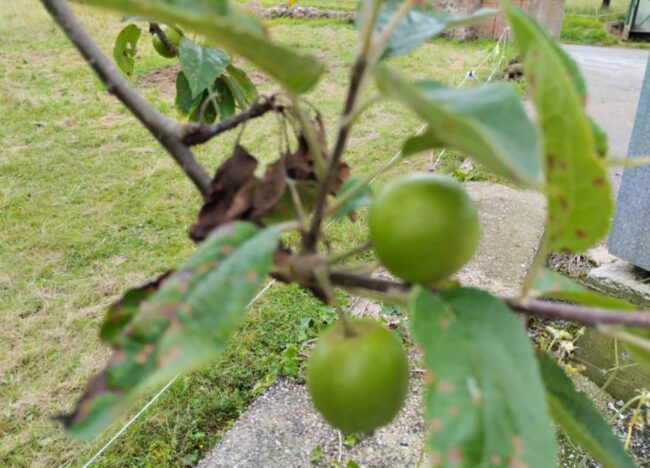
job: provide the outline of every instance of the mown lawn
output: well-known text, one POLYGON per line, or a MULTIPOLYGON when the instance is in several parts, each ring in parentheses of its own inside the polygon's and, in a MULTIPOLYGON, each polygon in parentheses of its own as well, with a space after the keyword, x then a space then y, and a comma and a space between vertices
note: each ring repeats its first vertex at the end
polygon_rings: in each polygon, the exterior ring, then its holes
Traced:
MULTIPOLYGON (((109 95, 35 0, 23 0, 3 3, 0 18, 0 214, 0 466, 51 466, 83 464, 127 419, 128 415, 92 442, 71 441, 50 417, 71 407, 87 379, 101 368, 109 352, 96 335, 106 307, 128 287, 178 264, 194 250, 186 235, 201 203, 192 186, 144 129, 109 95)), ((155 466, 192 464, 205 452, 254 397, 256 385, 282 364, 284 348, 312 336, 326 321, 327 311, 301 290, 275 285, 254 305, 242 330, 233 338, 223 358, 204 371, 181 378, 97 462, 103 466, 155 466), (315 324, 309 331, 299 325, 303 318, 312 318, 315 324)), ((273 38, 314 54, 326 64, 329 74, 308 97, 323 113, 331 136, 339 112, 356 33, 351 25, 330 21, 298 22, 269 22, 273 38)), ((348 158, 356 174, 364 174, 397 152, 403 137, 420 127, 414 118, 390 102, 381 102, 370 109, 365 120, 353 131, 348 158)), ((455 85, 493 46, 491 42, 462 43, 440 40, 395 63, 415 78, 432 77, 455 85)), ((133 83, 163 112, 174 116, 172 62, 156 57, 147 37, 142 40, 133 83)), ((267 161, 277 156, 275 118, 252 121, 241 140, 252 153, 267 161)), ((108 54, 122 25, 118 16, 75 5, 85 25, 108 54)), ((198 149, 199 158, 212 170, 230 154, 235 136, 229 134, 198 149)), ((330 238, 334 246, 350 245, 364 236, 364 224, 344 221, 330 227, 330 238)), ((425 167, 429 161, 424 157, 407 161, 396 171, 425 167)), ((263 93, 277 89, 265 77, 255 74, 263 93)))

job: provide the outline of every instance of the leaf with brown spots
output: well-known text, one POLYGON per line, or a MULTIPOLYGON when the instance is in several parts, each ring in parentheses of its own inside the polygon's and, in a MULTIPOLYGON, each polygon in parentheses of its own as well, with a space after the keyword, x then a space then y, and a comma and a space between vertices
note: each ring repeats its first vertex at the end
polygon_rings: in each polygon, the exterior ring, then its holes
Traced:
POLYGON ((592 246, 607 234, 614 208, 613 198, 602 153, 606 153, 606 138, 600 129, 586 116, 583 106, 585 94, 584 84, 578 68, 537 23, 521 10, 508 5, 505 10, 511 25, 516 43, 522 55, 526 74, 537 110, 544 141, 546 188, 549 216, 547 228, 548 249, 557 251, 580 252, 592 246))
POLYGON ((273 228, 262 230, 247 222, 234 222, 218 228, 201 244, 195 253, 178 270, 162 281, 158 289, 139 303, 139 309, 119 332, 111 334, 111 342, 115 349, 104 371, 93 379, 72 413, 61 418, 72 435, 91 438, 148 388, 165 381, 177 374, 193 370, 219 354, 228 338, 242 321, 247 305, 269 272, 278 245, 279 231, 273 228))
POLYGON ((122 331, 140 309, 141 304, 149 298, 158 288, 163 280, 167 278, 173 272, 171 270, 155 278, 140 285, 130 289, 117 301, 110 305, 104 319, 100 332, 100 337, 103 341, 112 342, 112 339, 122 331))
POLYGON ((524 329, 509 309, 500 301, 485 291, 463 288, 452 289, 438 296, 419 286, 414 289, 411 300, 413 336, 422 349, 425 367, 435 378, 425 384, 425 416, 429 422, 428 446, 439 462, 436 466, 451 467, 506 466, 555 467, 556 453, 554 432, 547 409, 543 387, 531 344, 524 329))

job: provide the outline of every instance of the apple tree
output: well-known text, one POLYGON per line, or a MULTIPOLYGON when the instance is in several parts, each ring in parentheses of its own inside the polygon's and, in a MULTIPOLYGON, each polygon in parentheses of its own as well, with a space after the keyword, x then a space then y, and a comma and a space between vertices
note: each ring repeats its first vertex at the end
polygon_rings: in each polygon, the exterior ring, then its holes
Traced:
POLYGON ((180 64, 193 96, 229 89, 230 64, 223 63, 222 75, 215 76, 213 65, 228 54, 237 55, 276 81, 278 94, 250 99, 232 116, 218 111, 222 121, 177 121, 160 114, 134 90, 83 29, 65 0, 40 0, 107 87, 157 139, 197 189, 203 200, 189 234, 198 245, 193 256, 146 284, 129 290, 109 309, 99 334, 114 350, 104 369, 89 382, 72 413, 60 417, 71 435, 92 438, 149 387, 195 369, 217 356, 244 318, 246 306, 267 278, 298 284, 338 310, 340 320, 321 336, 307 365, 308 386, 316 406, 333 426, 350 431, 370 431, 392 420, 402 404, 409 379, 403 346, 377 322, 349 318, 336 301, 335 289, 392 303, 408 310, 412 337, 418 343, 427 372, 423 405, 430 432, 427 441, 431 464, 438 466, 555 466, 557 454, 554 427, 560 428, 605 467, 632 467, 635 463, 588 400, 577 392, 561 367, 532 344, 516 313, 573 320, 621 340, 642 365, 650 365, 650 316, 624 302, 594 293, 543 267, 548 252, 582 252, 607 235, 614 206, 606 169, 610 164, 604 134, 585 114, 586 85, 577 64, 525 12, 506 3, 503 9, 521 57, 537 118, 529 119, 516 88, 502 82, 468 90, 453 89, 433 80, 414 82, 391 59, 414 50, 446 29, 491 17, 493 10, 480 10, 470 17, 453 17, 415 0, 360 0, 357 16, 358 42, 335 138, 328 143, 321 115, 304 97, 327 70, 317 59, 270 40, 258 20, 232 7, 226 0, 86 0, 90 3, 168 26, 180 34, 180 64), (480 236, 475 208, 458 182, 436 174, 411 174, 397 178, 369 197, 368 184, 376 174, 355 174, 345 159, 350 130, 369 107, 359 96, 372 80, 384 97, 408 109, 426 124, 426 131, 404 140, 401 159, 429 149, 449 148, 462 152, 498 176, 547 195, 548 213, 545 235, 518 297, 496 297, 484 290, 460 286, 449 279, 473 254, 480 236), (256 176, 259 161, 239 141, 212 177, 193 155, 192 148, 250 120, 267 116, 281 119, 296 131, 280 156, 256 176), (370 241, 342 252, 328 252, 326 225, 369 203, 370 241), (394 279, 374 277, 367 265, 341 265, 353 254, 371 248, 394 279), (186 38, 191 32, 205 42, 200 46, 186 38), (204 75, 205 62, 211 62, 212 74, 204 75))

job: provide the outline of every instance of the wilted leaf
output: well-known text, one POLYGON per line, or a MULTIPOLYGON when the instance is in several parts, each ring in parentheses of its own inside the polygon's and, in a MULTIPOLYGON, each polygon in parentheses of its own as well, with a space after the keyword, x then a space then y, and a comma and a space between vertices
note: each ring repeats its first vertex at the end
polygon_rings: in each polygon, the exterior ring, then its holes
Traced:
POLYGON ((185 29, 204 35, 212 43, 248 60, 270 75, 289 90, 295 93, 304 93, 314 86, 324 71, 324 67, 312 57, 299 54, 286 47, 274 43, 265 37, 261 24, 256 18, 233 10, 226 0, 87 0, 86 3, 120 11, 127 14, 142 15, 155 18, 159 21, 168 24, 177 24, 185 29))
POLYGON ((222 50, 203 46, 196 44, 186 37, 182 37, 179 49, 181 68, 190 86, 192 99, 198 96, 206 90, 209 90, 217 78, 223 74, 230 62, 230 58, 226 52, 222 50))
POLYGON ((513 181, 539 188, 542 180, 541 145, 536 129, 527 116, 517 92, 511 85, 501 83, 465 90, 450 88, 435 82, 425 82, 417 84, 407 82, 395 71, 386 66, 376 67, 375 76, 382 92, 399 100, 413 111, 428 124, 428 132, 406 143, 405 149, 411 151, 426 148, 437 148, 443 146, 459 150, 470 156, 490 170, 513 181))
POLYGON ((113 56, 118 66, 126 75, 131 76, 133 72, 137 50, 137 43, 141 34, 141 29, 132 23, 121 30, 115 41, 113 52, 113 56))
MULTIPOLYGON (((455 16, 443 11, 435 9, 432 5, 423 3, 411 9, 397 26, 389 38, 386 49, 383 54, 383 58, 404 54, 414 49, 430 39, 451 28, 478 23, 496 14, 497 10, 493 9, 480 9, 468 16, 455 16)), ((379 32, 386 27, 403 2, 396 0, 389 0, 382 3, 375 29, 379 32)))
POLYGON ((275 162, 267 166, 264 176, 256 187, 253 200, 253 212, 252 217, 255 219, 260 219, 274 213, 279 202, 285 193, 287 186, 287 173, 286 169, 285 158, 282 157, 275 162))
POLYGON ((537 357, 547 393, 547 400, 554 420, 563 429, 573 442, 577 443, 606 468, 632 468, 637 466, 626 452, 620 440, 614 435, 610 426, 595 408, 592 402, 582 393, 576 391, 571 381, 560 367, 548 356, 544 354, 537 357))
POLYGON ((523 57, 526 76, 536 105, 544 138, 544 153, 549 217, 547 229, 549 249, 558 251, 579 252, 590 247, 607 234, 614 206, 606 168, 598 152, 604 148, 596 146, 596 134, 583 109, 583 82, 573 61, 566 56, 540 26, 520 9, 507 5, 505 10, 511 25, 516 43, 523 57))
POLYGON ((61 417, 69 431, 76 436, 90 437, 96 434, 134 401, 146 388, 165 381, 180 373, 196 369, 220 353, 229 337, 242 321, 246 307, 268 273, 278 243, 279 231, 271 228, 261 231, 251 224, 238 222, 227 225, 216 231, 199 247, 194 255, 161 285, 157 292, 150 297, 122 333, 114 338, 115 351, 104 371, 90 381, 86 391, 71 414, 61 417))
POLYGON ((241 146, 237 145, 232 156, 219 167, 211 184, 211 188, 206 202, 200 210, 199 219, 190 229, 190 236, 193 240, 198 241, 205 239, 213 229, 232 220, 237 219, 251 208, 256 181, 254 173, 258 163, 256 159, 241 146))
POLYGON ((556 465, 555 438, 546 403, 543 385, 531 344, 524 329, 509 309, 500 301, 485 291, 462 288, 452 289, 438 297, 418 285, 413 292, 411 307, 413 312, 412 329, 415 339, 423 350, 426 369, 425 414, 430 432, 428 443, 434 465, 448 467, 510 466, 549 467, 556 465))

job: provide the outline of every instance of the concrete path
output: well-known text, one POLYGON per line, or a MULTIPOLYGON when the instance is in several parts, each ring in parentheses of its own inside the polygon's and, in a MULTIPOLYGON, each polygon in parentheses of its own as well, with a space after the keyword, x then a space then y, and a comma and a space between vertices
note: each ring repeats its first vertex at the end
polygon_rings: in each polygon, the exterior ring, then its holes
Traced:
MULTIPOLYGON (((588 112, 605 131, 609 137, 611 154, 619 156, 626 156, 627 152, 639 98, 640 92, 649 52, 645 50, 624 48, 608 48, 591 46, 571 45, 564 45, 565 50, 578 62, 586 78, 588 89, 588 112)), ((620 178, 622 174, 622 168, 614 168, 611 174, 616 189, 620 184, 620 178)))

